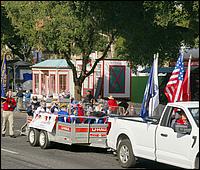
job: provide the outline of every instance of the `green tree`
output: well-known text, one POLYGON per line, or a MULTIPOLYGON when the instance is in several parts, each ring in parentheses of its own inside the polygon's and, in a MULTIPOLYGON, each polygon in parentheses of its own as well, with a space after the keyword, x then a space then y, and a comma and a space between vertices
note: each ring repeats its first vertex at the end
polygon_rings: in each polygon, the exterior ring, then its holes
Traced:
POLYGON ((30 2, 26 1, 20 1, 16 2, 5 2, 5 6, 7 10, 9 16, 12 20, 13 25, 19 30, 18 34, 21 37, 26 36, 28 43, 33 45, 33 48, 44 51, 45 50, 50 51, 56 54, 62 55, 67 61, 73 72, 73 78, 75 86, 75 96, 78 101, 81 93, 82 84, 86 77, 93 73, 96 66, 99 61, 105 58, 109 49, 111 45, 114 40, 116 33, 113 28, 112 30, 103 29, 103 19, 100 20, 101 14, 99 11, 95 13, 90 5, 88 5, 88 2, 64 1, 39 1, 35 2, 31 1, 30 2), (101 57, 96 60, 91 70, 86 70, 86 66, 89 60, 89 55, 95 50, 102 51, 103 53, 101 57), (79 76, 77 72, 76 67, 72 61, 72 56, 76 54, 81 56, 82 60, 82 69, 79 76), (109 41, 101 34, 105 34, 109 36, 109 41))
POLYGON ((198 1, 121 1, 112 2, 108 1, 37 1, 11 2, 5 1, 5 6, 12 23, 17 30, 20 37, 26 37, 28 44, 30 44, 35 48, 42 51, 47 50, 64 57, 72 68, 75 87, 75 97, 80 100, 80 95, 82 84, 86 77, 93 73, 94 69, 99 61, 105 58, 112 44, 115 43, 116 57, 122 57, 131 61, 133 66, 142 65, 151 65, 154 53, 159 53, 159 63, 172 59, 177 58, 177 54, 180 47, 181 43, 191 47, 198 46, 199 24, 198 14, 199 6, 198 1), (95 62, 91 70, 86 70, 86 66, 89 59, 89 55, 93 50, 102 51, 103 55, 95 62), (78 75, 76 68, 71 59, 74 54, 80 55, 83 63, 80 75, 78 75))
POLYGON ((121 34, 126 41, 125 46, 127 50, 124 51, 125 54, 128 54, 126 58, 133 61, 134 65, 151 65, 153 58, 153 54, 159 52, 159 63, 161 64, 166 61, 176 60, 180 47, 182 43, 191 48, 198 47, 199 43, 199 5, 198 1, 146 1, 142 2, 136 2, 139 4, 134 9, 134 3, 131 7, 131 3, 126 11, 131 10, 135 12, 130 13, 132 19, 128 21, 130 23, 127 30, 121 34))
POLYGON ((3 4, 1 4, 1 48, 3 49, 6 44, 11 50, 14 55, 14 56, 18 56, 19 59, 24 61, 28 61, 28 59, 30 59, 31 48, 28 44, 25 37, 21 37, 18 35, 17 34, 18 31, 16 30, 12 24, 10 19, 7 16, 7 12, 3 4))

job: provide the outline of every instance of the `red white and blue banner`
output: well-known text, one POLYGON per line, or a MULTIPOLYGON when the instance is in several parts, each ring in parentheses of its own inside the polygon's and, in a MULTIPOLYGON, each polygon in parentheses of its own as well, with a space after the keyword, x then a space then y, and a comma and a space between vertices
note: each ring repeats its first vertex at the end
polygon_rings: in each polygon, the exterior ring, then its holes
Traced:
POLYGON ((7 80, 7 76, 6 65, 6 55, 4 55, 1 67, 1 97, 5 97, 6 94, 5 93, 7 80))
POLYGON ((114 97, 121 98, 130 98, 130 89, 131 71, 127 61, 109 60, 104 60, 104 97, 107 97, 111 95, 114 97))

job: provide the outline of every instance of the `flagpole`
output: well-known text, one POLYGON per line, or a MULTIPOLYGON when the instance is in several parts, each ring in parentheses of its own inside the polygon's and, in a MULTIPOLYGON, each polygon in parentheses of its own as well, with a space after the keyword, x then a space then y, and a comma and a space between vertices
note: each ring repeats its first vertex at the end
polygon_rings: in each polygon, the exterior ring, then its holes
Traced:
POLYGON ((190 100, 190 77, 191 63, 192 55, 191 53, 189 57, 188 68, 188 81, 187 90, 188 100, 190 100))
MULTIPOLYGON (((158 59, 159 57, 159 53, 157 51, 157 77, 158 81, 157 79, 158 83, 158 86, 159 86, 159 76, 158 78, 159 71, 159 67, 158 63, 159 63, 158 59)), ((159 109, 159 104, 160 102, 159 102, 157 108, 158 106, 157 113, 158 115, 160 113, 158 109, 159 109)), ((160 98, 158 94, 158 100, 160 101, 160 100, 159 97, 160 98)), ((159 90, 157 91, 159 92, 157 93, 160 93, 159 90)), ((159 87, 158 87, 158 88, 159 88, 159 87)))
MULTIPOLYGON (((152 97, 151 107, 151 111, 150 115, 153 116, 153 105, 154 101, 153 103, 154 99, 152 95, 151 97, 152 97)), ((154 61, 155 63, 156 54, 154 54, 153 66, 152 66, 154 70, 153 69, 153 74, 155 74, 155 72, 154 63, 155 65, 154 61)), ((155 80, 154 81, 154 76, 151 77, 153 77, 152 81, 154 82, 155 80)), ((154 87, 152 87, 153 89, 154 91, 154 87)), ((152 94, 154 93, 153 91, 152 94)), ((153 84, 154 84, 155 83, 153 83, 153 84)))

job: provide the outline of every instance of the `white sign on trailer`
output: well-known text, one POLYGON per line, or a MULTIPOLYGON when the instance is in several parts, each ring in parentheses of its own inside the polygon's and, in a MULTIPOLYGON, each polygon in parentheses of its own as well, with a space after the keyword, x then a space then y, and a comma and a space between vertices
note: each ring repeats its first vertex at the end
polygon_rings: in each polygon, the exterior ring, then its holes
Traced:
POLYGON ((45 113, 38 113, 40 114, 35 114, 32 120, 29 125, 29 127, 31 127, 39 129, 45 130, 49 132, 52 132, 54 126, 56 122, 56 120, 58 116, 53 114, 45 113))

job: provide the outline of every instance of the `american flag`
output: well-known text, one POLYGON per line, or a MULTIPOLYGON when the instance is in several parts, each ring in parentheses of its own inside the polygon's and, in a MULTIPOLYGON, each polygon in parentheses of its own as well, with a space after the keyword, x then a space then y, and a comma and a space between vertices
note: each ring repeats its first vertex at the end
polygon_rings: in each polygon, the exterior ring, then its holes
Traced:
POLYGON ((164 90, 164 92, 168 100, 168 102, 173 102, 180 101, 181 95, 181 87, 183 82, 184 72, 183 54, 184 53, 180 53, 180 55, 178 59, 174 70, 173 71, 171 76, 164 90))

